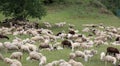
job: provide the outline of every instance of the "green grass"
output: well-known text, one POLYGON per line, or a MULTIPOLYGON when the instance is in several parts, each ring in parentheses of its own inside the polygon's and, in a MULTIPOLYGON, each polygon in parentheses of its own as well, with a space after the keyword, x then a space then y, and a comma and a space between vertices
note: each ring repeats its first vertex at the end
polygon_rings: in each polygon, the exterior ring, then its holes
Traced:
MULTIPOLYGON (((67 2, 69 1, 69 3, 64 5, 63 4, 59 5, 53 4, 55 5, 52 5, 46 6, 48 13, 45 17, 41 18, 43 19, 39 21, 41 26, 43 26, 42 23, 43 22, 49 22, 53 25, 55 24, 53 23, 62 22, 67 22, 67 24, 69 24, 70 23, 75 25, 75 28, 79 30, 81 34, 81 29, 85 27, 82 26, 82 24, 97 24, 102 23, 108 26, 110 25, 112 26, 119 27, 120 25, 120 19, 116 17, 112 14, 104 14, 100 13, 100 8, 94 7, 88 4, 90 3, 89 1, 91 0, 77 0, 73 1, 75 0, 66 0, 67 2), (79 3, 83 2, 82 3, 82 4, 79 3), (77 1, 78 2, 74 2, 76 1, 77 1)), ((43 53, 47 58, 48 62, 50 62, 54 60, 65 59, 67 61, 69 57, 68 56, 71 51, 70 49, 63 49, 65 50, 55 51, 44 51, 40 52, 43 53)), ((104 62, 100 61, 100 52, 105 51, 107 46, 103 46, 99 47, 95 47, 93 48, 98 50, 98 54, 93 57, 89 62, 84 62, 83 59, 79 58, 76 59, 76 61, 78 61, 82 62, 84 66, 104 66, 104 62)), ((38 66, 39 61, 26 61, 26 57, 29 55, 26 53, 25 53, 21 61, 23 65, 24 66, 38 66)), ((68 29, 68 25, 66 25, 65 27, 59 28, 54 27, 50 28, 48 29, 50 29, 55 33, 59 32, 63 30, 67 31, 68 29)), ((6 53, 2 51, 0 51, 5 57, 9 57, 11 53, 11 52, 6 53)), ((10 66, 6 64, 2 61, 0 61, 0 66, 10 66)), ((0 20, 6 19, 4 18, 6 17, 2 17, 4 16, 0 14, 0 20)), ((23 39, 28 38, 26 37, 30 37, 25 35, 23 36, 18 36, 21 37, 23 39)), ((1 43, 2 42, 8 41, 5 39, 0 39, 1 43)), ((11 35, 8 36, 11 37, 10 42, 15 37, 11 35)), ((107 66, 114 66, 111 64, 109 62, 107 66)), ((31 21, 34 21, 38 19, 36 19, 31 19, 31 21)), ((119 46, 115 46, 120 50, 119 46)))

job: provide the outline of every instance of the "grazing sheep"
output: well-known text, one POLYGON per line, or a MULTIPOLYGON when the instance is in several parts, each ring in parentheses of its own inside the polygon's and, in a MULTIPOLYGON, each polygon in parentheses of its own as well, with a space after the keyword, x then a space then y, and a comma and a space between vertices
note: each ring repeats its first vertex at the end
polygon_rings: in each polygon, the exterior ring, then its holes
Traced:
POLYGON ((9 40, 9 37, 4 35, 1 35, 0 33, 0 38, 5 38, 9 40))
POLYGON ((70 41, 72 46, 72 51, 76 50, 75 49, 75 48, 79 49, 80 47, 80 43, 76 42, 73 43, 73 41, 70 41))
POLYGON ((21 45, 20 51, 21 50, 23 52, 30 52, 29 47, 25 45, 21 45))
POLYGON ((18 46, 15 45, 10 43, 11 42, 4 42, 4 47, 8 50, 6 51, 11 50, 18 50, 19 49, 18 46))
POLYGON ((28 58, 27 56, 26 60, 35 60, 40 61, 40 60, 43 55, 40 53, 33 51, 31 53, 30 51, 28 58))
POLYGON ((101 60, 104 61, 105 61, 105 66, 106 66, 107 61, 108 62, 112 62, 112 64, 116 65, 117 59, 114 57, 109 55, 105 55, 105 53, 103 52, 101 52, 100 57, 101 60))
POLYGON ((89 56, 87 55, 85 55, 85 53, 81 51, 75 51, 76 57, 80 57, 84 58, 84 61, 87 62, 89 58, 89 56))
POLYGON ((115 54, 119 54, 119 50, 116 48, 112 47, 108 47, 107 50, 106 55, 109 54, 114 54, 115 57, 115 54))
POLYGON ((82 66, 84 65, 80 62, 77 62, 72 59, 71 59, 67 62, 73 66, 82 66))
POLYGON ((75 53, 70 53, 69 56, 70 59, 75 59, 76 56, 75 53))
POLYGON ((61 59, 60 61, 59 59, 59 64, 57 65, 62 66, 73 66, 67 62, 66 61, 61 59))
POLYGON ((39 47, 39 49, 49 48, 51 51, 53 49, 52 46, 53 45, 45 44, 40 44, 39 47))
POLYGON ((44 65, 47 63, 47 60, 45 56, 42 56, 40 59, 40 61, 39 66, 43 66, 44 65))
POLYGON ((62 44, 63 48, 65 47, 63 46, 67 46, 71 48, 72 46, 71 47, 71 42, 67 40, 63 40, 61 44, 62 44))
POLYGON ((22 66, 21 62, 17 60, 8 58, 5 58, 4 61, 6 63, 11 65, 9 66, 22 66))
POLYGON ((36 45, 30 44, 28 43, 24 45, 28 46, 30 51, 38 51, 38 49, 36 45))
POLYGON ((10 57, 12 59, 14 59, 21 60, 21 59, 23 55, 23 53, 21 52, 13 52, 10 57))

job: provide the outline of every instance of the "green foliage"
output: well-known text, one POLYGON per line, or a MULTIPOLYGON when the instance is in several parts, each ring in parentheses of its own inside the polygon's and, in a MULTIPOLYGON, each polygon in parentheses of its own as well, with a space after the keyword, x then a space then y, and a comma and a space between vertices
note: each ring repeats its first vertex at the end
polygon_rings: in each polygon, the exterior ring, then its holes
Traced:
POLYGON ((102 3, 115 14, 117 9, 120 9, 120 0, 101 0, 102 3))
POLYGON ((0 0, 0 12, 4 13, 2 14, 6 16, 11 16, 17 18, 27 18, 28 17, 37 18, 42 19, 40 18, 46 14, 46 12, 41 2, 41 0, 0 0))

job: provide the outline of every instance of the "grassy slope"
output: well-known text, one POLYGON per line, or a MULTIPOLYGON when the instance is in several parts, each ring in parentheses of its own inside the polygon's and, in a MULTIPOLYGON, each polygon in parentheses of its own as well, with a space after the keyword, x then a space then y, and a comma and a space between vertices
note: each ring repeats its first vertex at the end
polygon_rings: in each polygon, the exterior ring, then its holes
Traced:
MULTIPOLYGON (((70 3, 66 5, 53 5, 55 6, 51 5, 46 7, 48 11, 48 15, 44 17, 43 18, 41 21, 42 22, 46 21, 51 23, 53 24, 57 22, 61 22, 63 21, 67 22, 68 25, 70 23, 75 24, 76 28, 80 30, 83 28, 82 25, 82 24, 91 23, 104 23, 106 25, 113 25, 117 27, 118 26, 120 26, 120 20, 116 17, 113 15, 108 15, 99 13, 100 9, 92 6, 91 5, 87 5, 89 4, 89 0, 83 0, 85 1, 79 0, 75 0, 76 1, 80 2, 81 1, 83 2, 83 4, 77 3, 78 4, 73 4, 76 2, 73 2, 74 0, 67 0, 65 0, 70 2, 70 3)), ((68 56, 70 51, 70 49, 67 49, 59 51, 48 52, 50 51, 42 52, 46 57, 47 55, 48 62, 52 62, 51 61, 60 59, 65 58, 63 59, 68 60, 68 56)), ((99 54, 102 50, 103 52, 107 46, 101 46, 103 47, 96 48, 99 52, 96 56, 91 59, 92 60, 87 63, 85 62, 80 58, 75 59, 83 63, 84 65, 85 66, 104 66, 104 62, 101 62, 99 59, 99 54)), ((28 55, 29 54, 24 54, 22 61, 23 66, 38 66, 38 63, 40 63, 36 61, 30 62, 29 62, 25 60, 28 55)), ((66 30, 68 29, 66 27, 58 28, 51 28, 55 33, 59 31, 66 30)), ((4 52, 0 52, 3 53, 7 58, 12 53, 10 52, 6 54, 4 52)), ((0 66, 10 66, 4 63, 5 62, 0 62, 0 66)), ((1 14, 0 16, 0 20, 4 19, 4 18, 1 14)), ((108 64, 108 66, 113 66, 110 64, 108 64)), ((5 40, 0 40, 3 41, 7 41, 5 40)), ((10 37, 12 37, 11 35, 10 37)))

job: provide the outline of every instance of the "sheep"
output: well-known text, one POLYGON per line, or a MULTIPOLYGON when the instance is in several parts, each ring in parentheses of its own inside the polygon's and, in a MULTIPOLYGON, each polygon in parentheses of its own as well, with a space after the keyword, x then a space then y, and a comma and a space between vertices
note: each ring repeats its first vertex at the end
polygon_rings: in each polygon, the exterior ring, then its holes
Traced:
POLYGON ((67 62, 73 66, 82 66, 84 65, 80 62, 77 62, 72 59, 71 59, 67 62))
POLYGON ((52 62, 45 65, 46 66, 57 66, 59 63, 59 61, 55 61, 57 60, 53 61, 52 62))
POLYGON ((100 57, 101 60, 104 61, 105 61, 105 66, 106 66, 107 61, 108 62, 112 62, 112 64, 116 65, 117 59, 114 57, 109 55, 105 55, 105 52, 101 52, 100 57))
POLYGON ((43 55, 42 54, 35 51, 33 51, 29 53, 29 56, 25 59, 28 60, 35 60, 40 61, 40 60, 43 55))
POLYGON ((31 40, 36 41, 42 40, 45 39, 41 36, 35 36, 31 38, 31 40))
POLYGON ((49 48, 50 50, 54 50, 53 49, 52 45, 46 44, 40 44, 39 47, 39 49, 49 48))
POLYGON ((78 49, 80 48, 80 43, 76 42, 72 43, 74 42, 70 40, 72 46, 72 50, 73 52, 75 48, 79 48, 78 49))
POLYGON ((13 52, 10 56, 11 59, 14 59, 21 60, 21 59, 23 55, 23 53, 21 52, 13 52))
POLYGON ((30 51, 38 51, 38 49, 36 45, 30 44, 28 43, 24 45, 28 46, 30 51))
POLYGON ((47 60, 45 56, 42 56, 40 59, 40 61, 39 66, 43 66, 44 65, 47 63, 47 60))
POLYGON ((9 66, 22 66, 21 62, 17 60, 8 58, 5 58, 4 61, 6 63, 11 65, 9 66))
POLYGON ((97 54, 97 50, 92 49, 90 50, 84 50, 84 53, 87 55, 92 55, 97 54))
POLYGON ((71 42, 67 40, 63 40, 61 43, 64 49, 64 46, 67 46, 71 48, 72 47, 71 42))
POLYGON ((120 61, 120 54, 117 54, 115 55, 117 60, 120 61))
POLYGON ((15 45, 10 43, 11 42, 4 42, 4 47, 8 50, 18 50, 19 49, 18 46, 15 45))
POLYGON ((58 27, 62 27, 67 23, 65 22, 61 22, 60 23, 56 23, 54 24, 58 27))
POLYGON ((73 66, 67 62, 66 61, 61 59, 60 61, 59 59, 59 64, 57 65, 62 66, 73 66))
POLYGON ((80 57, 84 58, 84 61, 87 62, 89 58, 89 56, 87 55, 85 55, 85 53, 81 51, 75 51, 75 53, 76 57, 80 57))
POLYGON ((70 59, 75 59, 76 58, 76 54, 74 53, 70 53, 69 56, 70 59))
POLYGON ((2 54, 0 52, 0 60, 4 60, 4 58, 2 54))
POLYGON ((4 35, 1 35, 0 33, 0 38, 5 38, 9 40, 9 37, 4 35))
POLYGON ((20 50, 23 52, 30 52, 29 47, 25 45, 21 45, 20 50))
POLYGON ((106 56, 109 52, 109 54, 114 54, 115 57, 115 54, 119 54, 119 50, 117 48, 111 47, 107 47, 107 49, 106 56))

